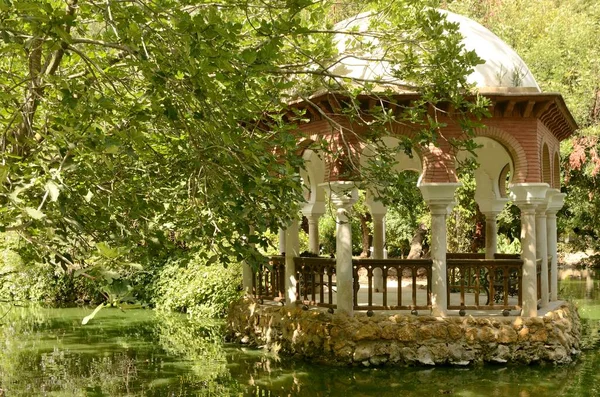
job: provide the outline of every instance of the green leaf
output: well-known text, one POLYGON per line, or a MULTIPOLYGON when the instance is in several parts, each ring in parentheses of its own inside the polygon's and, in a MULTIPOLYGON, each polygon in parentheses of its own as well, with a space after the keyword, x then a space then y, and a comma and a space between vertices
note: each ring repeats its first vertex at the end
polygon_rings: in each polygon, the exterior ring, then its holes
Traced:
POLYGON ((96 248, 97 248, 100 255, 108 259, 114 259, 120 256, 121 254, 118 249, 112 248, 105 242, 101 242, 96 244, 96 248))
POLYGON ((100 273, 105 280, 106 280, 108 284, 110 284, 114 281, 112 280, 118 279, 121 277, 119 273, 114 271, 108 270, 103 270, 105 271, 101 271, 100 273))
POLYGON ((143 270, 143 266, 141 264, 137 263, 128 262, 124 264, 134 269, 139 270, 143 270))
POLYGON ((42 212, 34 208, 28 207, 24 209, 25 210, 28 216, 36 220, 40 220, 44 218, 46 215, 42 212))
POLYGON ((0 165, 0 185, 4 184, 5 181, 8 176, 9 172, 9 170, 8 166, 4 165, 0 165))
POLYGON ((82 323, 82 325, 86 325, 89 321, 93 319, 98 312, 103 308, 105 307, 105 304, 103 303, 99 305, 98 305, 93 312, 89 315, 83 318, 82 323))
POLYGON ((48 181, 45 186, 45 189, 49 194, 51 202, 56 202, 58 198, 60 191, 59 186, 55 183, 52 181, 48 181))

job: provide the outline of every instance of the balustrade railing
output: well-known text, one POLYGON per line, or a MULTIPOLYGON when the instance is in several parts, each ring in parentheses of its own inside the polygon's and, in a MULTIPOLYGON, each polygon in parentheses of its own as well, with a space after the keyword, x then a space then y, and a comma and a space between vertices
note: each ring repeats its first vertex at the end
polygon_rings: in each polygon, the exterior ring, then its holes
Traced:
POLYGON ((260 299, 265 299, 277 301, 284 299, 285 281, 285 258, 282 256, 272 256, 267 264, 261 264, 257 270, 253 273, 252 290, 254 296, 260 299))
POLYGON ((397 259, 353 259, 353 277, 355 281, 354 296, 354 310, 394 310, 431 309, 431 277, 432 261, 428 259, 407 260, 397 259), (367 282, 366 295, 366 303, 359 289, 361 287, 359 281, 365 278, 367 282), (375 291, 375 277, 381 277, 382 291, 375 291), (375 275, 376 268, 381 270, 381 275, 375 275))
POLYGON ((447 294, 449 310, 462 309, 480 310, 501 309, 518 309, 522 307, 522 259, 496 259, 492 260, 478 259, 449 259, 447 261, 447 294))
MULTIPOLYGON (((495 257, 503 259, 485 260, 482 254, 449 253, 447 257, 447 294, 449 310, 463 309, 476 310, 515 310, 522 307, 522 269, 523 261, 513 254, 496 254, 495 257)), ((431 308, 432 268, 432 261, 428 259, 409 260, 395 259, 353 259, 354 292, 352 297, 354 310, 422 310, 431 308)), ((294 258, 296 281, 296 299, 302 304, 336 308, 336 258, 302 257, 294 258)), ((285 258, 281 256, 271 257, 268 263, 260 267, 253 277, 253 294, 259 298, 279 301, 285 298, 285 258)), ((541 260, 537 260, 538 298, 541 292, 541 260)))
POLYGON ((336 290, 336 281, 335 277, 336 267, 336 260, 332 258, 304 257, 294 257, 297 284, 296 293, 297 299, 305 304, 327 307, 336 307, 334 300, 334 294, 336 290))

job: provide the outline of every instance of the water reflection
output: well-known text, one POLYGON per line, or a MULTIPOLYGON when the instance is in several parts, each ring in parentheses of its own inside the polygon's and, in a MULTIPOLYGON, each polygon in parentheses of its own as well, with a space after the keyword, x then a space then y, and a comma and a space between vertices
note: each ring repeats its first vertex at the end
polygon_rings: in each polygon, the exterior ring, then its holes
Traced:
POLYGON ((101 396, 137 395, 154 396, 183 396, 187 395, 216 396, 240 395, 251 396, 410 396, 437 395, 472 396, 600 396, 600 355, 599 351, 600 307, 596 274, 586 269, 561 273, 560 294, 578 303, 583 321, 585 350, 577 363, 567 366, 487 366, 460 368, 357 368, 316 366, 266 353, 223 343, 221 322, 206 322, 191 324, 182 316, 158 316, 150 311, 135 311, 124 313, 116 309, 102 311, 88 326, 80 326, 81 320, 90 311, 86 309, 50 309, 39 307, 14 307, 2 318, 8 307, 0 306, 0 396, 34 396, 38 395, 101 396))
POLYGON ((181 395, 194 391, 193 395, 228 395, 235 392, 235 381, 231 380, 226 365, 225 354, 221 340, 221 323, 209 322, 191 327, 185 318, 178 316, 162 316, 158 320, 152 311, 141 311, 125 313, 115 309, 101 312, 95 320, 86 326, 80 326, 81 320, 90 311, 86 309, 46 309, 39 307, 13 308, 2 320, 0 331, 0 395, 17 395, 30 396, 57 393, 67 396, 113 396, 139 394, 150 396, 181 395))

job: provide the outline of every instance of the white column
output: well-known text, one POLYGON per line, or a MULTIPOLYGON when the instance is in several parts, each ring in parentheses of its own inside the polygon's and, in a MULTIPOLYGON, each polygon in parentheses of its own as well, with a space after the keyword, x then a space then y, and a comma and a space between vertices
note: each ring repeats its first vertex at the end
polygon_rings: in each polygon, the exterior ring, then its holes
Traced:
POLYGON ((484 214, 485 216, 485 232, 486 230, 485 239, 486 246, 485 249, 485 259, 494 259, 494 255, 497 249, 497 225, 496 221, 497 213, 495 212, 488 212, 484 214))
POLYGON ((521 209, 521 239, 523 267, 522 278, 522 293, 523 305, 521 315, 525 317, 533 317, 537 316, 537 280, 536 257, 536 207, 545 202, 545 195, 548 188, 548 184, 542 183, 522 183, 510 185, 512 201, 521 209))
POLYGON ((550 300, 555 302, 558 298, 558 272, 557 249, 557 224, 556 211, 547 210, 546 215, 547 241, 548 256, 550 256, 550 264, 549 262, 550 270, 550 300))
POLYGON ((540 305, 542 308, 547 306, 549 302, 549 290, 548 267, 548 260, 547 239, 546 235, 547 231, 546 212, 546 205, 542 204, 537 207, 536 214, 536 257, 542 259, 540 283, 541 281, 541 301, 540 305))
POLYGON ((519 207, 521 211, 521 239, 523 267, 522 282, 522 297, 523 301, 522 316, 529 317, 533 317, 537 316, 537 285, 536 252, 535 211, 535 205, 531 204, 521 204, 519 207))
POLYGON ((548 206, 546 212, 546 216, 547 220, 546 224, 547 230, 547 246, 548 254, 550 257, 550 300, 555 302, 558 298, 558 274, 557 243, 557 232, 556 213, 564 204, 564 199, 566 195, 557 189, 549 189, 547 194, 548 202, 548 206))
POLYGON ((353 182, 330 182, 326 186, 329 190, 331 201, 336 208, 337 236, 336 239, 336 266, 337 306, 338 310, 345 312, 351 316, 353 315, 354 297, 353 267, 352 262, 352 233, 348 213, 351 207, 358 199, 358 193, 353 182))
POLYGON ((311 214, 307 216, 308 221, 309 231, 308 251, 314 254, 319 254, 319 222, 320 214, 311 214))
MULTIPOLYGON (((375 201, 369 191, 369 193, 365 204, 368 208, 372 218, 373 226, 373 259, 384 259, 385 233, 385 217, 387 209, 381 201, 375 201)), ((373 270, 373 287, 376 292, 382 292, 384 283, 382 271, 379 267, 373 270)))
POLYGON ((456 189, 461 184, 455 183, 422 183, 419 186, 424 198, 430 209, 431 215, 431 240, 432 278, 432 313, 434 316, 443 317, 447 314, 447 270, 446 265, 447 239, 446 218, 454 203, 454 193, 456 189))
POLYGON ((299 220, 293 220, 285 230, 285 299, 286 305, 290 306, 296 303, 296 290, 297 284, 294 257, 299 256, 299 239, 298 235, 299 231, 299 220))
POLYGON ((485 215, 486 223, 486 231, 485 235, 486 243, 485 259, 494 259, 494 255, 497 251, 497 216, 503 209, 508 200, 505 198, 495 198, 495 193, 491 193, 488 197, 481 197, 476 194, 476 201, 481 212, 485 215))
POLYGON ((320 242, 319 231, 319 219, 325 212, 325 202, 308 202, 302 210, 303 215, 307 217, 309 229, 309 245, 308 250, 315 254, 319 254, 320 252, 319 246, 320 242))

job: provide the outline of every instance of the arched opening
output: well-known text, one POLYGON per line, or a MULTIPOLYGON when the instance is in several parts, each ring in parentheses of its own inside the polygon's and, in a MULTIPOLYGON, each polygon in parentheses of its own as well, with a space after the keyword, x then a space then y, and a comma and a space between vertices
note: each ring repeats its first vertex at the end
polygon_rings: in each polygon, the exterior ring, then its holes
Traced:
POLYGON ((490 256, 496 252, 511 252, 520 248, 510 246, 518 237, 516 230, 512 225, 514 209, 506 207, 508 200, 507 190, 514 173, 513 159, 509 151, 499 142, 492 138, 486 137, 475 137, 475 143, 479 146, 472 152, 459 152, 457 156, 457 173, 462 186, 457 189, 456 198, 457 204, 448 218, 448 240, 449 252, 459 252, 482 253, 491 250, 490 256), (495 222, 500 219, 497 225, 492 229, 485 225, 489 222, 495 222), (486 235, 490 230, 494 230, 494 240, 486 235))
POLYGON ((551 186, 552 186, 552 177, 550 163, 550 156, 548 146, 545 142, 542 148, 542 182, 546 183, 551 186))
POLYGON ((505 198, 509 197, 508 196, 507 190, 511 179, 511 169, 510 164, 507 163, 503 169, 502 170, 499 177, 498 182, 500 197, 505 198))
POLYGON ((560 164, 559 153, 555 152, 553 164, 553 182, 551 186, 556 189, 560 189, 560 164))

